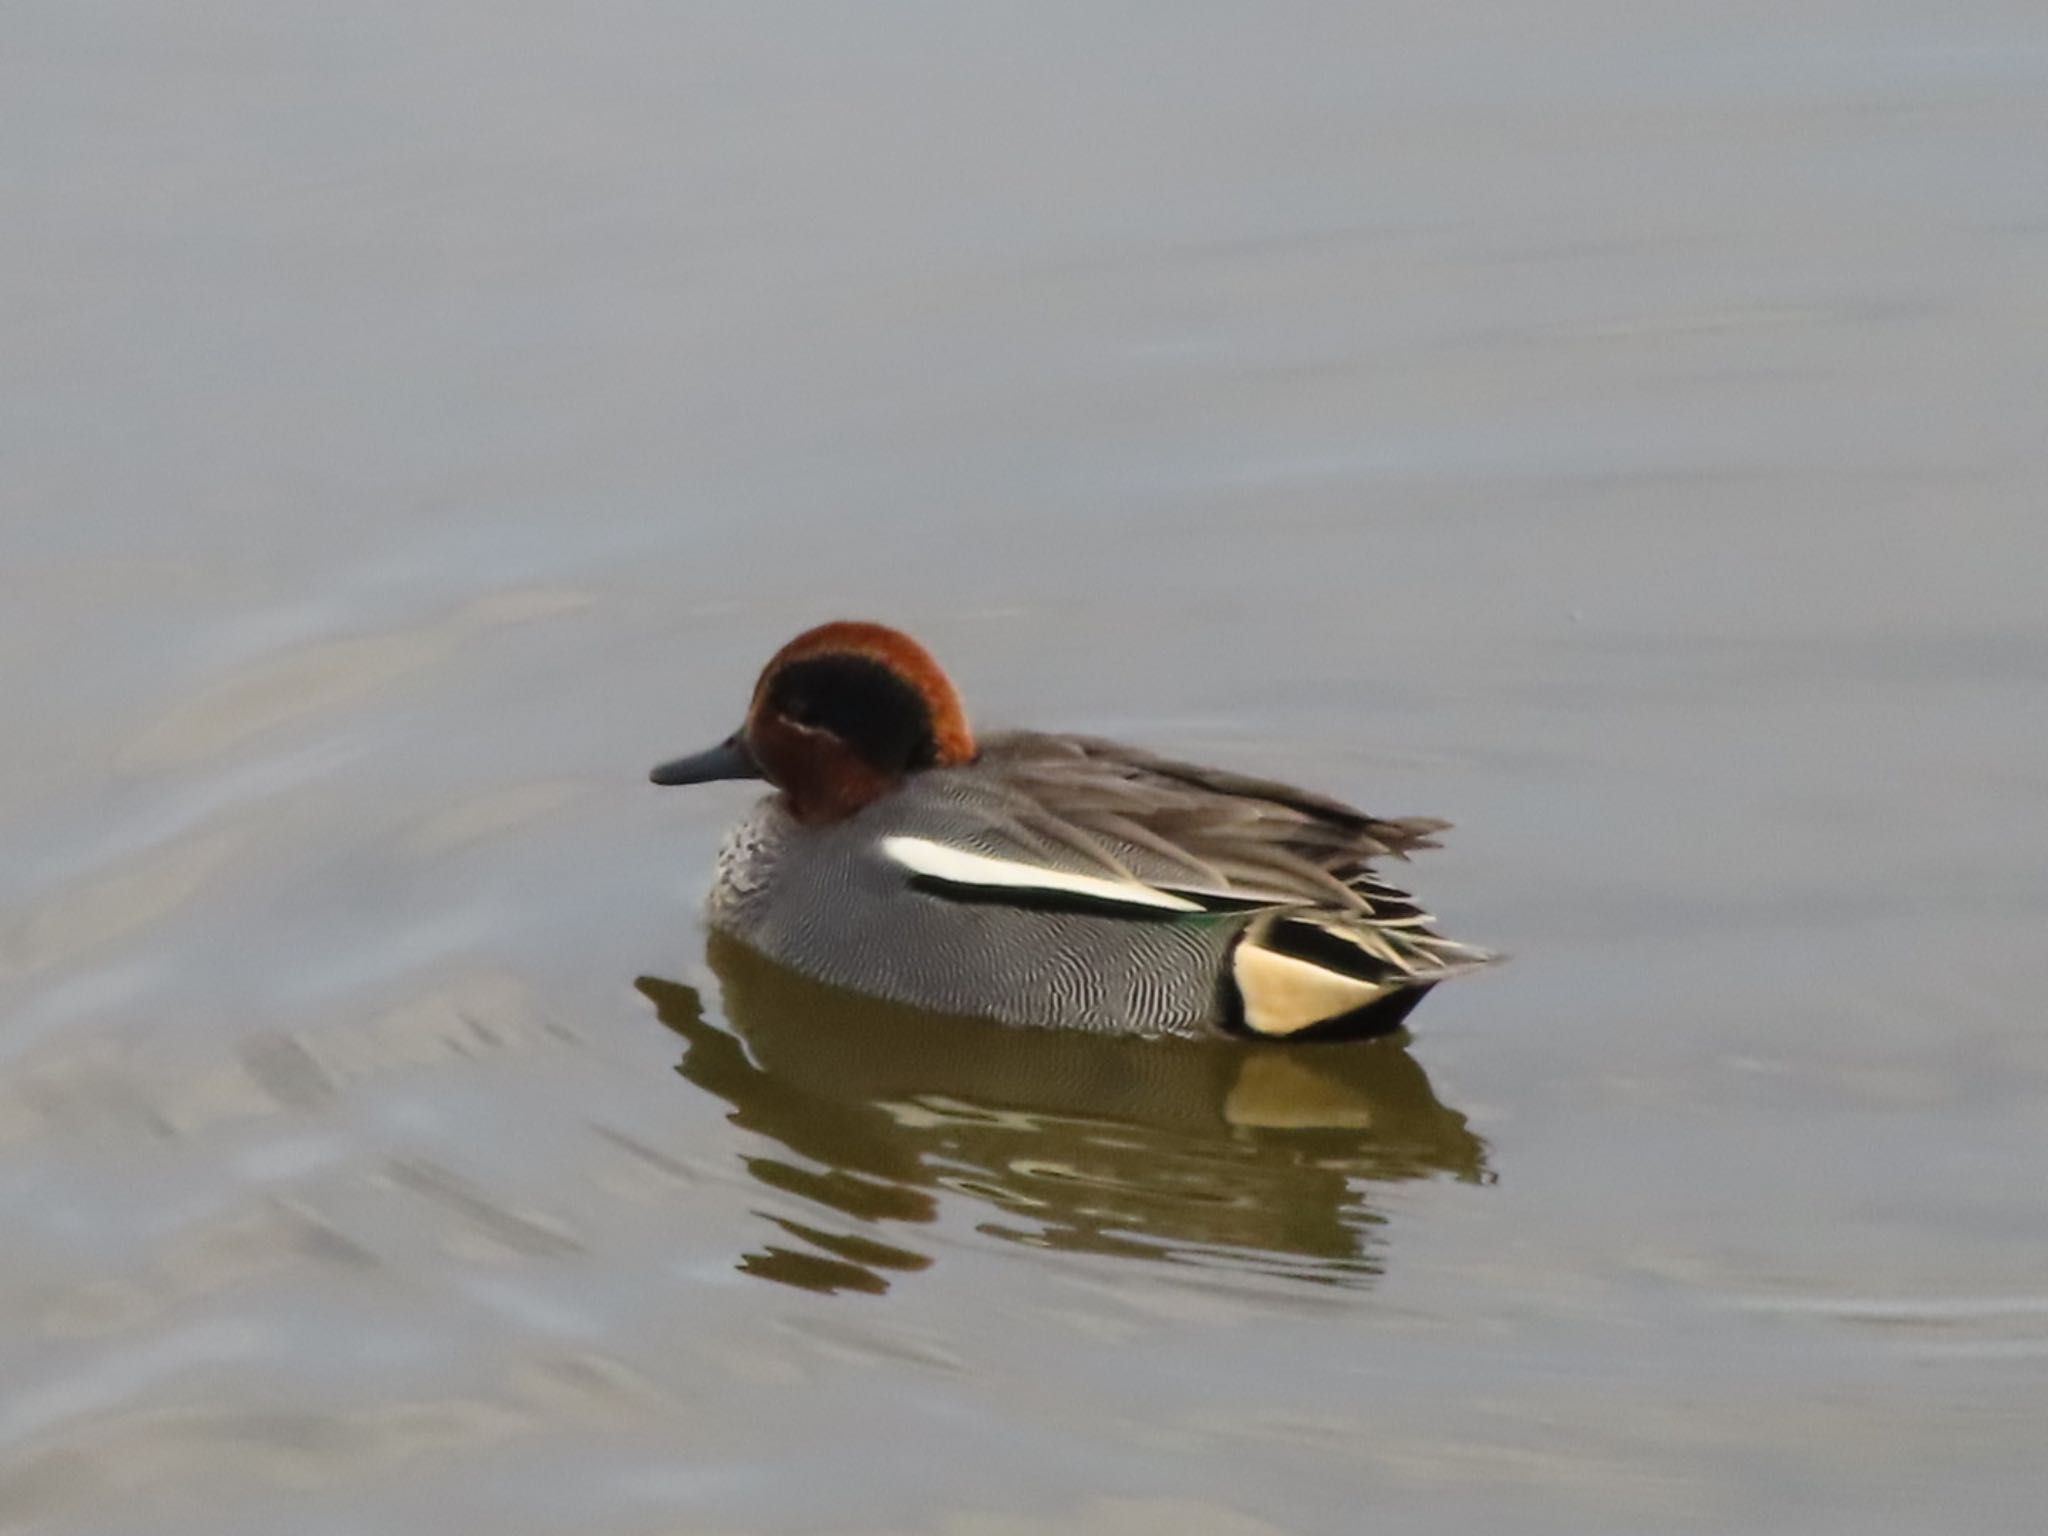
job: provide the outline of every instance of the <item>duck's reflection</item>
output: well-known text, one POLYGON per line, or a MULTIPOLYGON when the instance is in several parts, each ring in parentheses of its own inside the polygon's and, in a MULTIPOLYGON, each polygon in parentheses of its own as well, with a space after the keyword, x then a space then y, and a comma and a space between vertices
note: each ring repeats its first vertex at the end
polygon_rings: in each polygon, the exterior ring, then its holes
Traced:
POLYGON ((1379 1218, 1367 1203, 1373 1184, 1442 1175, 1475 1182, 1486 1177, 1485 1146, 1434 1094, 1425 1073, 1396 1041, 1289 1047, 1102 1038, 919 1014, 808 982, 717 936, 708 949, 727 1015, 745 1042, 707 1022, 696 990, 650 977, 637 984, 686 1046, 680 1074, 733 1105, 732 1122, 770 1138, 788 1154, 745 1159, 754 1179, 817 1205, 822 1225, 770 1216, 791 1243, 770 1242, 740 1261, 744 1271, 815 1291, 886 1291, 891 1273, 927 1268, 933 1256, 899 1244, 901 1226, 934 1221, 942 1191, 956 1191, 989 1207, 980 1231, 1034 1246, 1280 1272, 1323 1283, 1363 1283, 1379 1272, 1379 1218), (829 1229, 834 1215, 854 1222, 854 1231, 829 1229))

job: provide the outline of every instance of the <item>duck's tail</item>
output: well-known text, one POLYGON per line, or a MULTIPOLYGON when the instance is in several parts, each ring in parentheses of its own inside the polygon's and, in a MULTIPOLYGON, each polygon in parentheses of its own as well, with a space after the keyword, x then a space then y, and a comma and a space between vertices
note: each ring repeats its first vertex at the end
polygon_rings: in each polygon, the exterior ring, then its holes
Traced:
POLYGON ((1225 977, 1226 1015, 1236 1032, 1265 1039, 1354 1038, 1388 1032, 1398 1027, 1431 987, 1450 976, 1488 964, 1498 958, 1487 951, 1443 937, 1428 928, 1429 916, 1404 903, 1405 911, 1383 917, 1292 908, 1260 913, 1247 924, 1231 948, 1225 977))

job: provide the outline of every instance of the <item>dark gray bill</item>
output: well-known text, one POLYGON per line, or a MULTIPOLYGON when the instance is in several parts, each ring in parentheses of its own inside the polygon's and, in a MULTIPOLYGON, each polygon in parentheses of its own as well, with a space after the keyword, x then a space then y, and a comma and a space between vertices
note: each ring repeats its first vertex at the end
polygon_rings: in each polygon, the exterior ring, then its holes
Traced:
POLYGON ((675 786, 738 779, 757 779, 762 777, 761 770, 740 738, 735 736, 717 746, 705 751, 662 764, 650 772, 650 780, 656 785, 675 786))

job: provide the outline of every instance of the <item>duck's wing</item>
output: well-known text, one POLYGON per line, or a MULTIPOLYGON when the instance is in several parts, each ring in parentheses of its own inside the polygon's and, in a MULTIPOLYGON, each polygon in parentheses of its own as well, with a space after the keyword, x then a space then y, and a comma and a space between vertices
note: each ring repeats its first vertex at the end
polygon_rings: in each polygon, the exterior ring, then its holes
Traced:
POLYGON ((1270 1038, 1392 1029, 1430 985, 1494 957, 1435 933, 1429 913, 1372 871, 1371 861, 1430 846, 1443 821, 1382 819, 1288 785, 1174 761, 1093 737, 1014 734, 984 739, 982 769, 937 770, 915 776, 901 818, 880 837, 881 852, 919 888, 951 900, 1105 914, 1129 920, 1228 924, 1232 930, 1222 997, 1225 1029, 1270 1038))
POLYGON ((1425 924, 1429 919, 1404 894, 1373 875, 1370 862, 1429 847, 1448 824, 1434 819, 1377 819, 1341 802, 1277 782, 1175 761, 1097 737, 1010 732, 983 741, 983 770, 926 775, 952 810, 936 836, 894 838, 892 856, 930 881, 1016 892, 1063 884, 1092 901, 1115 901, 1156 913, 1308 906, 1383 924, 1425 924))

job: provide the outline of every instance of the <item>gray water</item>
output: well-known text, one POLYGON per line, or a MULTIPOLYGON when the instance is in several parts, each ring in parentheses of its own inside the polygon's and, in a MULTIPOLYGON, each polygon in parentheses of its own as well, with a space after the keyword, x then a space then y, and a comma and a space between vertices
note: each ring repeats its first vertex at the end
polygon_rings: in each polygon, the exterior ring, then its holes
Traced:
POLYGON ((11 4, 0 48, 0 1124, 0 1530, 181 1533, 1093 1533, 2019 1531, 2047 1499, 2048 1273, 2048 14, 2034 3, 1377 7, 111 4, 11 4), (1515 957, 1428 1000, 1408 1042, 1317 1052, 1188 1051, 931 1026, 822 994, 706 944, 695 908, 744 788, 652 791, 644 768, 733 726, 760 661, 797 628, 840 614, 903 624, 947 661, 980 721, 1090 729, 1459 824, 1405 875, 1456 932, 1515 957))

